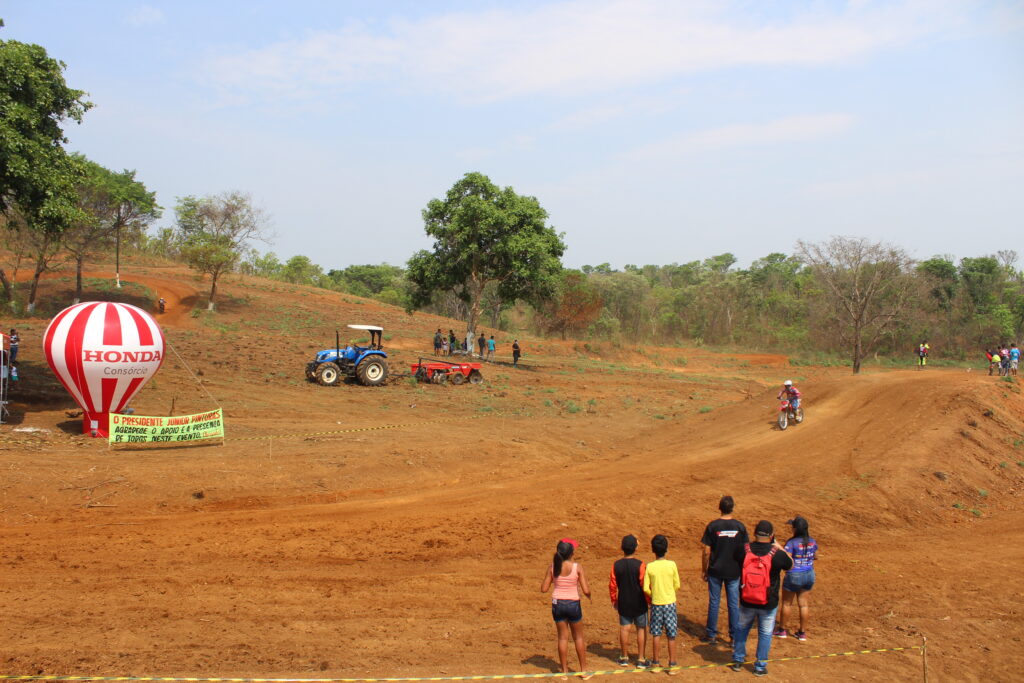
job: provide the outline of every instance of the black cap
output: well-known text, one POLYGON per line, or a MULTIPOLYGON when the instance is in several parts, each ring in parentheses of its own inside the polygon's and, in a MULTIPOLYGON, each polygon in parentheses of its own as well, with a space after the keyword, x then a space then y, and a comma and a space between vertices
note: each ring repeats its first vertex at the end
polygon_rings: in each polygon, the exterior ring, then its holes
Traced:
POLYGON ((767 537, 773 535, 773 525, 768 520, 760 520, 755 528, 755 536, 767 537))

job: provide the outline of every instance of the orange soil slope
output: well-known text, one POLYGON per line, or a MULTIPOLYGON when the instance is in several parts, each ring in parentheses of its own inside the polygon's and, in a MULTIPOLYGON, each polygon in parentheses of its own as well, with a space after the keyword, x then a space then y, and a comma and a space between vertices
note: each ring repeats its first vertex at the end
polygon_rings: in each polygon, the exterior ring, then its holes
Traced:
MULTIPOLYGON (((268 286, 240 312, 224 312, 222 320, 256 318, 254 327, 168 329, 168 337, 205 372, 201 380, 227 410, 230 436, 224 446, 111 452, 96 442, 60 431, 63 406, 25 404, 17 426, 49 432, 5 432, 0 445, 0 545, 3 672, 14 673, 312 676, 384 676, 546 672, 554 662, 553 628, 537 586, 556 539, 569 533, 582 541, 580 559, 590 574, 595 600, 585 606, 591 668, 612 669, 616 628, 603 581, 623 533, 667 533, 683 577, 681 663, 727 662, 726 650, 696 643, 705 608, 697 541, 721 494, 731 493, 748 527, 765 517, 780 526, 796 511, 807 516, 822 547, 810 642, 776 641, 773 656, 917 645, 929 635, 932 673, 942 680, 1012 679, 1024 662, 1018 636, 1024 611, 1013 568, 1020 563, 1021 426, 1024 409, 1017 385, 962 371, 872 373, 856 377, 830 370, 800 369, 808 420, 782 433, 772 428, 779 371, 772 359, 724 369, 713 355, 691 350, 684 372, 659 368, 653 354, 610 364, 565 345, 531 340, 551 352, 535 370, 486 367, 483 387, 423 387, 401 379, 378 391, 352 386, 328 389, 285 378, 300 374, 304 348, 281 349, 281 360, 262 364, 274 311, 333 306, 343 318, 374 310, 334 295, 268 286), (240 438, 384 424, 421 424, 381 431, 249 441, 240 438), (249 363, 211 361, 227 350, 249 363)), ((771 676, 779 680, 903 679, 918 676, 921 661, 912 653, 773 663, 771 676)), ((207 400, 182 369, 170 366, 135 404, 140 414, 207 400)), ((378 310, 390 318, 397 368, 417 353, 437 319, 378 310)), ((39 354, 26 344, 28 370, 39 354)), ((686 675, 727 675, 720 668, 686 675)), ((313 335, 329 326, 310 322, 313 335)))

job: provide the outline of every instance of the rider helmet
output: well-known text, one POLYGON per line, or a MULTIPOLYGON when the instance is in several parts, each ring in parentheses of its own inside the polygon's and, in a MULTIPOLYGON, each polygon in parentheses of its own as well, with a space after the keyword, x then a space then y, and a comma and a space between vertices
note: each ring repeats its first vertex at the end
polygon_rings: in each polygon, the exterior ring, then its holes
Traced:
POLYGON ((793 384, 792 380, 786 380, 783 385, 788 387, 793 385, 793 384))

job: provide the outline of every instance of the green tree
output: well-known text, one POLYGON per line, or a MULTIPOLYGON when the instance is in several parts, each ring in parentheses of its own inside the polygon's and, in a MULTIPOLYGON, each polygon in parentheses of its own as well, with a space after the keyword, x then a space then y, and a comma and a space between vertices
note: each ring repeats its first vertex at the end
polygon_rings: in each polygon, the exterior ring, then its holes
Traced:
POLYGON ((798 242, 798 256, 811 267, 825 298, 832 328, 850 355, 854 374, 859 373, 863 359, 885 333, 897 325, 913 300, 914 286, 910 259, 903 250, 892 245, 871 242, 865 238, 835 237, 825 243, 798 242))
POLYGON ((280 271, 280 278, 290 283, 297 284, 314 285, 318 284, 320 279, 323 275, 322 267, 312 262, 309 257, 302 255, 296 255, 289 259, 283 266, 280 271))
MULTIPOLYGON (((42 46, 0 39, 0 213, 7 214, 16 206, 20 216, 13 220, 29 230, 44 230, 59 234, 78 215, 74 185, 75 167, 61 145, 67 142, 62 127, 67 118, 79 122, 92 104, 84 100, 85 92, 68 87, 64 79, 65 64, 51 58, 42 46)), ((4 270, 0 267, 0 280, 7 295, 11 297, 11 288, 4 270)))
POLYGON ((433 251, 419 251, 409 260, 407 276, 412 286, 410 307, 419 307, 430 303, 436 291, 453 291, 467 306, 467 325, 469 333, 474 333, 480 316, 484 291, 489 284, 496 286, 498 297, 507 302, 521 300, 537 304, 554 291, 561 268, 560 258, 566 249, 561 236, 545 223, 549 216, 534 197, 517 195, 511 187, 499 188, 485 175, 474 172, 467 174, 453 185, 444 199, 432 199, 423 211, 426 233, 434 239, 433 251))
POLYGON ((230 192, 219 195, 200 198, 190 196, 180 198, 175 209, 182 256, 188 265, 203 274, 210 274, 211 282, 208 310, 214 310, 218 280, 223 274, 234 269, 251 240, 267 240, 267 218, 261 210, 254 207, 250 195, 238 192, 230 192))
POLYGON ((116 173, 80 155, 73 155, 73 160, 82 168, 76 186, 78 201, 79 215, 61 235, 64 248, 69 252, 76 264, 76 287, 75 304, 81 300, 83 263, 87 257, 109 247, 120 231, 127 229, 141 236, 146 227, 160 216, 160 207, 156 204, 155 193, 148 191, 142 183, 135 179, 135 172, 127 170, 116 173))

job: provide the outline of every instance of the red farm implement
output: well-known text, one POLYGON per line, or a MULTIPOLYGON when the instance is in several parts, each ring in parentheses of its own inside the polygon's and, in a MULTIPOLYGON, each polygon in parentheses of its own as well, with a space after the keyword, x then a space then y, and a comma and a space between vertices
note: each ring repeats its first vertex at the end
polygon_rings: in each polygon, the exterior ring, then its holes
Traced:
POLYGON ((454 385, 460 385, 466 383, 479 384, 483 382, 480 363, 457 363, 430 359, 425 361, 420 357, 419 362, 411 365, 411 372, 418 381, 437 384, 444 384, 449 382, 454 385))

